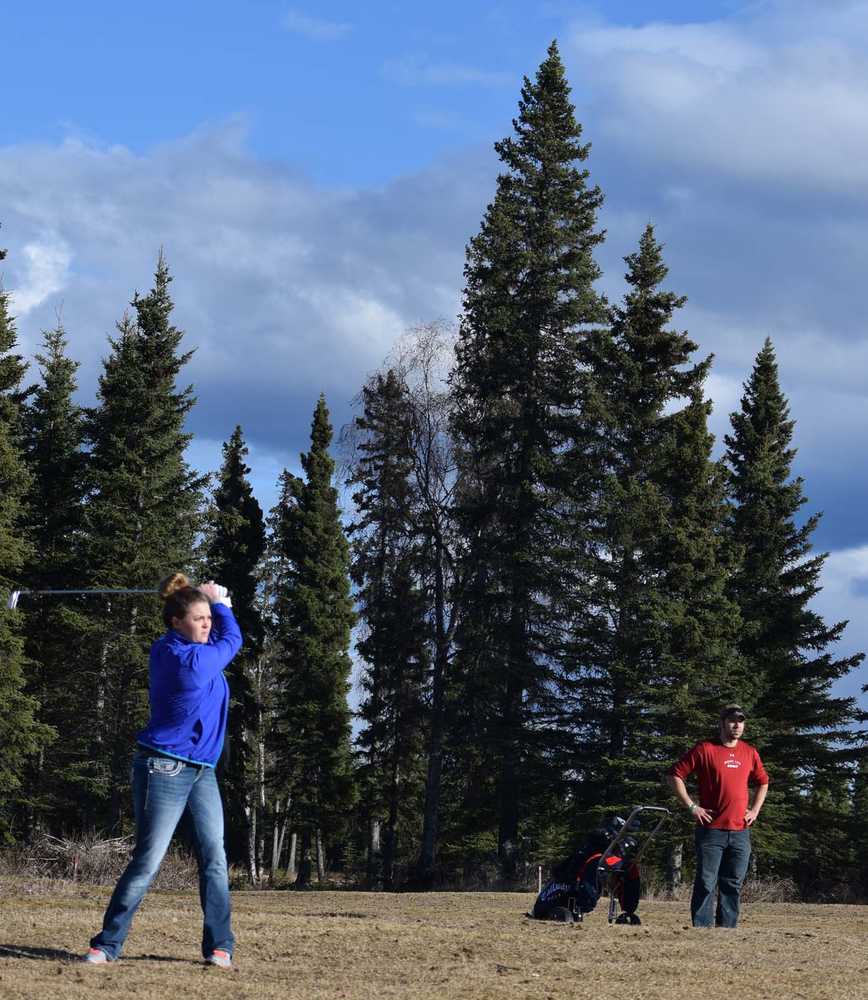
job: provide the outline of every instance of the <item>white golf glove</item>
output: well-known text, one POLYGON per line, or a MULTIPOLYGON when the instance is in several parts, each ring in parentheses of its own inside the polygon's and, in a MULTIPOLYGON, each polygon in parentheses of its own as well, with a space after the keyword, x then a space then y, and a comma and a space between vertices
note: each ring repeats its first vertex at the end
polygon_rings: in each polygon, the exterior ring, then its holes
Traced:
POLYGON ((230 608, 232 607, 232 601, 228 594, 228 588, 213 581, 208 581, 209 594, 209 598, 212 604, 222 604, 230 608))

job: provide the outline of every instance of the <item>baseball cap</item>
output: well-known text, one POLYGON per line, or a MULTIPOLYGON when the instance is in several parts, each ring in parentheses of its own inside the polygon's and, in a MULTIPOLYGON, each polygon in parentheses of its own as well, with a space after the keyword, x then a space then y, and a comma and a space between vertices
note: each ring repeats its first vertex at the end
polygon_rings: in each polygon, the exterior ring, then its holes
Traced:
POLYGON ((725 719, 733 716, 737 718, 741 721, 745 721, 746 715, 742 707, 736 704, 730 704, 721 709, 720 716, 721 719, 725 719))

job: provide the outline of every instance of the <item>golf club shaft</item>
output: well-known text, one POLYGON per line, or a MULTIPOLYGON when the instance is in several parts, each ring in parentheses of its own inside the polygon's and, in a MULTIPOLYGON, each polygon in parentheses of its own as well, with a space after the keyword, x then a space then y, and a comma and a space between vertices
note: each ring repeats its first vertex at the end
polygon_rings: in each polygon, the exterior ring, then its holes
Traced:
POLYGON ((17 607, 19 598, 23 595, 38 594, 46 594, 50 595, 63 594, 85 595, 90 594, 157 594, 158 590, 151 588, 142 589, 128 588, 97 588, 95 589, 28 589, 16 590, 12 592, 7 602, 7 608, 11 610, 17 607))

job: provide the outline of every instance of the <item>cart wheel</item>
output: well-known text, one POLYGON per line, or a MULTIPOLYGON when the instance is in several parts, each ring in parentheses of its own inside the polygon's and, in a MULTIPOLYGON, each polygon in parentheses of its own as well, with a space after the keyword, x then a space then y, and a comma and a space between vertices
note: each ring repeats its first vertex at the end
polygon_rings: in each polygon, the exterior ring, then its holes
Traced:
POLYGON ((550 919, 554 921, 569 924, 574 923, 574 916, 570 909, 566 907, 556 907, 551 910, 550 919))

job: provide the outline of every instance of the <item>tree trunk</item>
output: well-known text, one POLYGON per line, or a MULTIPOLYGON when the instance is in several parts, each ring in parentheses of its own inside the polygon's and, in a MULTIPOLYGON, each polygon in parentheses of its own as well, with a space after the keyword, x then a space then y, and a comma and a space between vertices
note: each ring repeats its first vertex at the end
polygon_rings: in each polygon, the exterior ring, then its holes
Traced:
POLYGON ((296 888, 305 888, 310 885, 312 872, 311 855, 311 833, 309 827, 302 830, 300 850, 300 859, 296 878, 294 884, 296 888))
POLYGON ((292 831, 290 838, 290 844, 286 870, 287 877, 295 879, 297 874, 297 870, 296 866, 297 858, 298 836, 296 831, 292 831))
POLYGON ((368 823, 367 875, 367 889, 376 888, 379 880, 379 864, 381 860, 381 820, 375 816, 370 816, 368 823))
POLYGON ((498 852, 502 874, 507 878, 512 878, 516 875, 519 823, 519 783, 518 764, 520 752, 519 739, 521 691, 515 679, 511 677, 507 680, 503 707, 502 726, 504 748, 500 775, 499 802, 498 852))
POLYGON ((443 574, 443 551, 442 540, 438 531, 435 537, 435 653, 432 676, 432 700, 421 848, 417 868, 417 876, 421 888, 430 888, 433 877, 439 828, 439 819, 445 721, 445 678, 448 661, 449 641, 445 624, 445 590, 443 574))
POLYGON ((258 872, 256 862, 257 820, 257 810, 248 797, 245 806, 245 812, 247 819, 247 867, 250 880, 253 885, 256 885, 258 881, 258 872))
POLYGON ((394 867, 397 843, 397 831, 399 792, 399 764, 400 744, 396 744, 393 754, 392 773, 390 777, 389 811, 385 830, 383 853, 383 880, 384 888, 388 891, 395 891, 395 874, 394 867))
POLYGON ((667 852, 666 869, 666 882, 667 888, 670 893, 675 893, 683 883, 683 852, 684 844, 682 840, 677 840, 671 844, 667 852))
POLYGON ((276 799, 274 807, 274 813, 272 829, 272 846, 271 855, 270 876, 272 880, 278 867, 280 854, 280 831, 282 824, 281 803, 280 799, 276 799))
POLYGON ((265 834, 266 795, 265 772, 265 759, 266 755, 264 735, 263 714, 261 708, 258 713, 257 746, 256 764, 257 768, 257 786, 256 791, 258 820, 256 836, 254 838, 255 864, 258 877, 262 877, 265 834))
POLYGON ((280 830, 277 848, 277 868, 279 865, 279 861, 283 853, 283 849, 285 841, 285 837, 288 825, 288 820, 286 812, 280 825, 280 830))
POLYGON ((282 856, 286 833, 288 826, 288 821, 290 802, 290 798, 288 797, 282 814, 276 817, 273 846, 271 878, 273 880, 279 868, 280 860, 282 856))
POLYGON ((321 830, 317 827, 315 839, 316 853, 317 873, 318 881, 321 883, 325 881, 325 861, 322 834, 321 830))
MULTIPOLYGON (((121 793, 125 786, 129 768, 127 732, 130 709, 129 705, 130 693, 137 683, 136 672, 133 665, 125 657, 126 663, 124 668, 120 673, 120 684, 116 686, 114 697, 116 716, 113 726, 110 777, 111 782, 110 805, 111 826, 112 830, 120 828, 126 807, 126 796, 121 793)), ((127 633, 130 640, 134 640, 137 632, 138 608, 134 605, 131 609, 127 633)))
POLYGON ((257 834, 255 842, 255 859, 258 876, 262 877, 264 870, 265 836, 265 813, 264 809, 257 809, 259 819, 257 825, 257 834))
MULTIPOLYGON (((516 875, 519 845, 519 813, 522 797, 520 763, 526 739, 522 714, 524 693, 528 683, 527 674, 532 655, 528 649, 526 617, 529 602, 524 568, 514 561, 511 571, 509 602, 509 617, 506 640, 506 675, 504 683, 500 732, 503 755, 500 768, 498 850, 502 876, 511 879, 516 875)), ((513 552, 526 553, 529 549, 531 515, 528 483, 530 479, 528 451, 524 447, 518 471, 519 493, 515 522, 513 552)))
POLYGON ((512 618, 507 652, 508 660, 501 709, 500 731, 503 754, 500 771, 499 802, 498 853, 502 875, 510 879, 515 877, 519 844, 519 823, 520 783, 519 764, 523 734, 521 714, 523 691, 523 682, 520 672, 526 654, 524 639, 524 623, 515 594, 519 587, 514 584, 512 618))
MULTIPOLYGON (((109 644, 107 639, 102 639, 100 646, 100 665, 95 694, 95 706, 96 722, 94 734, 95 743, 99 746, 104 742, 104 723, 108 666, 109 644)), ((106 601, 106 621, 111 621, 111 601, 106 601)))

